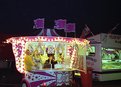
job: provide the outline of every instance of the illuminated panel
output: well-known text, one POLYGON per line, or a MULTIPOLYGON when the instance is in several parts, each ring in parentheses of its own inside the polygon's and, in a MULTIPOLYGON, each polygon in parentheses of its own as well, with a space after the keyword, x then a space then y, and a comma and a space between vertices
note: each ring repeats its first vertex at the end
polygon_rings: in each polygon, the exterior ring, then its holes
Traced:
POLYGON ((121 68, 121 49, 107 48, 103 48, 102 46, 102 55, 101 53, 102 61, 102 70, 120 70, 121 68))
POLYGON ((25 71, 24 61, 25 49, 26 42, 51 42, 49 43, 54 42, 59 42, 63 43, 63 42, 67 44, 66 54, 67 58, 70 58, 70 63, 69 67, 72 68, 75 60, 77 57, 77 53, 76 55, 77 51, 76 50, 78 49, 74 48, 77 46, 75 45, 78 45, 80 50, 83 50, 81 51, 81 55, 86 55, 85 51, 82 51, 85 50, 89 45, 89 41, 85 39, 74 38, 62 37, 55 37, 39 36, 29 36, 27 37, 14 37, 7 39, 7 43, 12 43, 13 51, 13 52, 15 56, 16 66, 17 70, 21 73, 24 73, 25 71))

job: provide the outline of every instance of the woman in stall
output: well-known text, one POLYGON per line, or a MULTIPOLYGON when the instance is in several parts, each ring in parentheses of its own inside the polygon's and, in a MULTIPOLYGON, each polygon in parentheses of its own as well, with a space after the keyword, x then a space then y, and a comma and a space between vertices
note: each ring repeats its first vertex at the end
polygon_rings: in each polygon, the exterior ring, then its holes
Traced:
POLYGON ((25 70, 28 71, 34 70, 36 65, 32 58, 32 55, 29 49, 28 48, 25 52, 24 60, 25 70))

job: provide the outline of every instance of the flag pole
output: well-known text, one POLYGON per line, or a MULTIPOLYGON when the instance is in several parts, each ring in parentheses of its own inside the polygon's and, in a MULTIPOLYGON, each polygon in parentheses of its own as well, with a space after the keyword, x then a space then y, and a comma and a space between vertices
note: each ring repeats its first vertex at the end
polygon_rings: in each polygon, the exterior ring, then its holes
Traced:
POLYGON ((91 33, 94 37, 94 35, 91 30, 91 33))
POLYGON ((117 29, 117 26, 121 23, 117 23, 119 24, 115 24, 117 25, 113 27, 108 33, 109 34, 111 34, 113 30, 117 29))
POLYGON ((76 38, 76 30, 74 33, 74 37, 76 38))
MULTIPOLYGON (((43 32, 43 37, 44 35, 44 31, 43 32)), ((41 29, 44 30, 43 28, 41 29)))
MULTIPOLYGON (((94 36, 93 32, 89 29, 91 34, 94 36)), ((87 24, 84 25, 88 28, 89 28, 87 25, 87 24)))
POLYGON ((65 32, 65 36, 67 37, 67 32, 65 32))

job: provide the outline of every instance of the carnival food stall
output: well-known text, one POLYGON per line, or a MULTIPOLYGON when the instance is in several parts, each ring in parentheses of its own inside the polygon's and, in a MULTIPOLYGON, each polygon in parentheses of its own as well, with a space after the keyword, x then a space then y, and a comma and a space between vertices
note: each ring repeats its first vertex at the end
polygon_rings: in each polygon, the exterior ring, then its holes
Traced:
POLYGON ((93 69, 93 79, 95 80, 102 81, 119 80, 121 79, 121 35, 112 34, 108 34, 103 33, 99 34, 98 34, 94 36, 88 38, 86 39, 90 40, 90 48, 88 50, 89 55, 87 57, 87 62, 88 66, 92 67, 93 69))
POLYGON ((85 39, 75 38, 65 37, 47 36, 25 36, 21 37, 14 37, 7 39, 7 43, 12 43, 13 51, 15 58, 16 63, 16 67, 19 72, 24 74, 24 77, 22 81, 22 87, 31 87, 50 86, 58 86, 71 85, 71 84, 73 80, 73 71, 76 70, 80 70, 84 72, 86 72, 87 67, 86 66, 86 52, 89 45, 89 41, 85 39))

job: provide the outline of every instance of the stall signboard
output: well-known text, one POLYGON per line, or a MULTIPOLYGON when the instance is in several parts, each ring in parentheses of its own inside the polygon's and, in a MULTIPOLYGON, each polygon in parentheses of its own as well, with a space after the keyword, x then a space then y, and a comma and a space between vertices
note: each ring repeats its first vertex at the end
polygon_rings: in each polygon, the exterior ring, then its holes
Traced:
POLYGON ((94 44, 95 43, 101 43, 103 47, 110 48, 120 48, 121 46, 121 35, 112 34, 108 34, 103 33, 99 34, 98 34, 92 37, 87 38, 94 44))

